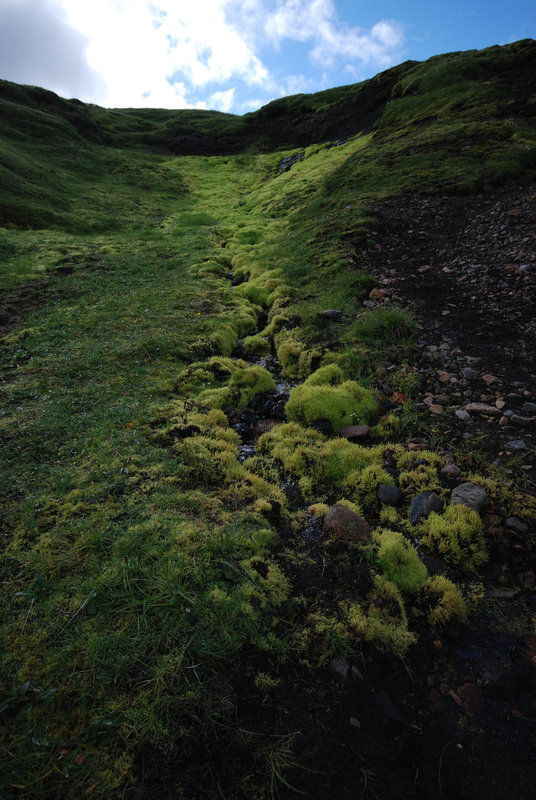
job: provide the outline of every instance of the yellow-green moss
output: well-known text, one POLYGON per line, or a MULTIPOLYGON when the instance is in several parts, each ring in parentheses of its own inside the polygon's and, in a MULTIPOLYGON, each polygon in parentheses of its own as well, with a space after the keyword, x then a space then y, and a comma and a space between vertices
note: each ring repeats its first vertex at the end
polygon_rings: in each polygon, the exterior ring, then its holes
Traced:
POLYGON ((377 402, 372 392, 353 381, 345 381, 334 385, 330 383, 319 383, 318 380, 339 381, 341 370, 335 365, 331 364, 321 368, 311 375, 309 379, 292 390, 285 408, 287 419, 307 425, 321 419, 329 420, 336 431, 343 426, 367 422, 377 410, 377 402))
POLYGON ((444 558, 446 562, 468 572, 473 572, 487 561, 488 555, 481 520, 477 512, 460 503, 459 505, 449 505, 441 515, 434 512, 419 525, 419 532, 422 543, 431 549, 436 551, 444 558))
POLYGON ((233 361, 229 359, 211 360, 207 364, 209 370, 212 366, 213 375, 215 368, 219 370, 218 375, 228 376, 226 385, 219 388, 210 388, 199 393, 198 398, 212 408, 220 408, 226 410, 233 408, 243 408, 252 400, 255 395, 275 388, 275 384, 270 372, 258 365, 249 366, 242 360, 233 361))
POLYGON ((351 472, 348 476, 344 485, 345 489, 354 500, 366 511, 370 511, 376 508, 378 504, 377 493, 378 486, 382 484, 393 485, 394 482, 391 476, 382 468, 380 464, 372 464, 361 469, 351 472))
POLYGON ((360 639, 372 642, 379 647, 393 651, 398 656, 402 657, 406 654, 408 647, 416 641, 416 636, 407 629, 407 617, 402 598, 395 584, 380 576, 375 576, 373 589, 369 596, 369 604, 366 608, 358 603, 342 603, 341 607, 345 620, 354 634, 360 639))
POLYGON ((238 479, 241 471, 241 466, 238 461, 238 445, 219 438, 211 438, 207 436, 195 436, 186 438, 176 446, 183 462, 189 469, 190 474, 189 481, 197 485, 216 485, 238 479))
POLYGON ((308 512, 316 516, 326 517, 329 511, 329 505, 322 503, 314 503, 307 508, 308 512))
POLYGON ((265 355, 269 353, 271 349, 270 342, 265 338, 258 334, 257 335, 249 336, 244 339, 243 348, 244 356, 250 358, 265 355))
MULTIPOLYGON (((309 349, 304 343, 301 337, 303 332, 298 328, 293 328, 289 330, 280 330, 274 337, 274 342, 276 349, 277 355, 281 365, 283 375, 287 377, 296 378, 303 378, 307 376, 311 373, 314 361, 320 359, 322 354, 321 351, 315 348, 309 349)), ((266 329, 263 333, 266 335, 266 329)))
POLYGON ((270 431, 262 435, 258 441, 258 451, 261 456, 271 456, 274 464, 279 470, 282 478, 290 478, 299 480, 301 490, 306 500, 321 499, 330 488, 343 486, 349 473, 363 470, 377 454, 369 449, 352 444, 346 438, 328 439, 314 429, 303 427, 297 423, 293 422, 276 426, 270 431))
POLYGON ((373 539, 377 547, 377 557, 383 575, 403 592, 410 594, 415 594, 424 586, 428 574, 425 565, 421 562, 417 550, 404 538, 403 534, 387 529, 379 529, 374 534, 373 539))
POLYGON ((220 324, 215 332, 211 335, 210 340, 213 345, 212 352, 217 352, 226 357, 230 356, 235 346, 237 338, 237 331, 230 325, 224 324, 220 324))
POLYGON ((454 583, 447 578, 441 575, 437 575, 427 579, 424 586, 423 593, 425 601, 429 605, 427 614, 427 618, 430 625, 434 627, 445 624, 452 616, 464 620, 467 613, 466 605, 461 593, 454 583))
POLYGON ((350 647, 351 632, 346 622, 324 612, 317 611, 308 615, 302 628, 294 633, 293 640, 293 646, 301 655, 303 661, 308 665, 316 667, 326 664, 332 658, 350 647))
POLYGON ((336 501, 336 505, 345 507, 357 514, 362 516, 363 511, 357 504, 345 498, 341 498, 336 501))

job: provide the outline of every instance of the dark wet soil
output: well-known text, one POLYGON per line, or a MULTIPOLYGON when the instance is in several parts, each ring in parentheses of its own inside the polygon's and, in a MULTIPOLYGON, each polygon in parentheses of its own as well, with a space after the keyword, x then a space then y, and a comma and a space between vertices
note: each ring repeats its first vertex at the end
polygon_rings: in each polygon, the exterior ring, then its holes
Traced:
MULTIPOLYGON (((286 782, 277 782, 279 798, 357 800, 361 798, 465 799, 480 800, 533 799, 536 789, 536 630, 529 631, 525 622, 536 614, 536 594, 530 578, 535 569, 533 548, 512 534, 499 536, 483 581, 486 596, 469 621, 434 632, 424 628, 404 661, 367 646, 354 656, 341 657, 321 672, 301 666, 272 665, 283 684, 262 703, 246 679, 239 706, 238 729, 282 746, 276 765, 286 782)), ((395 304, 412 308, 420 324, 420 340, 413 363, 421 375, 420 411, 432 417, 447 450, 479 440, 490 459, 507 466, 513 455, 508 442, 523 440, 516 477, 529 493, 533 487, 536 417, 528 411, 536 393, 535 319, 536 247, 536 185, 517 185, 498 190, 490 189, 478 196, 433 198, 414 196, 376 208, 379 227, 376 244, 358 252, 384 293, 367 304, 395 304), (477 401, 501 412, 487 415, 470 413, 464 421, 455 415, 477 401)), ((314 540, 302 542, 303 558, 295 557, 293 591, 331 603, 352 588, 351 576, 338 574, 331 556, 314 540)), ((490 508, 484 525, 492 525, 499 510, 490 508)), ((389 390, 388 373, 380 379, 380 389, 389 390)), ((235 796, 254 797, 245 791, 235 796)))
POLYGON ((535 482, 536 416, 527 412, 536 397, 536 184, 525 181, 468 197, 429 197, 413 195, 383 204, 374 211, 380 225, 376 243, 362 250, 356 245, 356 255, 377 279, 383 297, 367 301, 371 305, 394 304, 411 308, 419 321, 420 335, 413 363, 421 375, 421 411, 431 406, 435 424, 447 446, 473 440, 487 453, 490 460, 507 466, 513 456, 520 456, 528 490, 535 482), (469 421, 458 418, 456 413, 475 401, 502 410, 494 415, 471 412, 469 421), (508 443, 522 440, 526 447, 514 451, 508 443))

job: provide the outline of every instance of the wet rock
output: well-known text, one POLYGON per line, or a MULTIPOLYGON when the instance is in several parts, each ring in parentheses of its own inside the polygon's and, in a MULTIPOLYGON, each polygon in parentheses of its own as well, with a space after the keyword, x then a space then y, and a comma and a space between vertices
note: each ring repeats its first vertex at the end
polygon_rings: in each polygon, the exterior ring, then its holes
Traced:
POLYGON ((235 358, 242 358, 244 354, 244 343, 243 339, 237 339, 237 340, 231 354, 235 358))
POLYGON ((322 534, 323 518, 320 516, 308 514, 308 521, 304 529, 300 530, 300 535, 306 544, 310 546, 318 545, 322 540, 322 534))
POLYGON ((530 416, 522 416, 517 414, 513 414, 510 418, 510 422, 515 425, 521 427, 536 427, 536 417, 530 416))
POLYGON ((456 417, 462 421, 466 421, 470 419, 470 414, 464 409, 457 409, 455 412, 456 417))
POLYGON ((441 511, 443 508, 443 502, 436 493, 432 491, 428 491, 417 495, 412 501, 410 512, 410 521, 415 524, 419 521, 420 518, 425 518, 431 513, 441 511))
POLYGON ((463 504, 474 510, 480 510, 486 501, 487 494, 485 489, 470 482, 466 482, 452 490, 450 501, 453 504, 463 504))
POLYGON ((241 464, 245 460, 252 457, 256 454, 256 449, 253 445, 249 444, 242 444, 244 445, 239 445, 238 450, 238 460, 241 464))
POLYGON ((525 534, 529 531, 528 525, 520 520, 516 516, 511 516, 506 519, 506 524, 505 522, 507 528, 516 532, 520 534, 525 534))
POLYGON ((351 665, 346 656, 341 655, 332 659, 329 663, 329 670, 333 678, 341 683, 346 684, 350 681, 351 671, 351 665))
POLYGON ((233 430, 238 433, 242 440, 245 441, 252 439, 254 435, 254 431, 251 424, 245 422, 241 422, 232 426, 233 430))
POLYGON ((386 484, 381 484, 377 490, 377 496, 380 501, 388 505, 397 506, 400 504, 403 498, 403 493, 398 487, 386 484))
POLYGON ((446 464, 440 471, 441 476, 450 480, 457 478, 460 474, 460 470, 458 466, 454 464, 446 464))
POLYGON ((520 452, 527 449, 527 443, 523 440, 519 439, 517 440, 513 440, 505 443, 505 447, 508 451, 513 452, 520 452))
POLYGON ((233 275, 231 280, 231 284, 234 288, 235 287, 247 281, 250 277, 249 273, 244 273, 237 275, 233 275))
POLYGON ((370 539, 370 527, 368 522, 350 509, 344 506, 336 505, 330 508, 328 513, 324 520, 323 530, 338 539, 349 541, 358 541, 370 539))
POLYGON ((462 370, 462 374, 465 379, 468 380, 474 380, 478 377, 478 373, 472 368, 471 367, 467 367, 462 370))
POLYGON ((532 416, 536 415, 536 403, 528 402, 522 406, 521 411, 521 415, 526 416, 532 416))
POLYGON ((467 404, 465 409, 468 413, 473 414, 478 414, 486 416, 501 416, 501 411, 497 408, 495 406, 491 406, 485 403, 477 402, 467 404))
POLYGON ((325 435, 332 435, 334 432, 333 426, 330 420, 324 419, 319 419, 311 423, 310 426, 319 432, 325 435))
POLYGON ((319 313, 318 316, 322 319, 335 321, 341 319, 343 315, 343 310, 327 309, 319 313))
POLYGON ((346 438, 351 441, 357 441, 365 439, 368 435, 370 431, 370 426, 366 425, 352 425, 342 427, 339 431, 339 436, 346 438))

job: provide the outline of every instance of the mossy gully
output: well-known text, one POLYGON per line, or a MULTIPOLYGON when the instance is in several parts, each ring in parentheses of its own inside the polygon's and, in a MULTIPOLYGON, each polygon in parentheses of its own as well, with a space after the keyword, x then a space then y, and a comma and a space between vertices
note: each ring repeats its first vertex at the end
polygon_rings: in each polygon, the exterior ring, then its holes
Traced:
POLYGON ((419 331, 411 310, 395 304, 363 305, 376 283, 360 257, 360 242, 371 248, 381 238, 372 207, 386 197, 403 197, 408 188, 427 194, 470 192, 532 171, 536 146, 531 83, 536 44, 528 40, 501 48, 444 55, 421 64, 408 62, 363 84, 280 100, 244 117, 197 111, 106 111, 29 87, 0 82, 0 223, 2 362, 0 419, 2 523, 2 797, 143 797, 149 785, 166 798, 266 798, 293 791, 285 776, 300 763, 288 737, 249 736, 240 725, 240 698, 262 707, 290 690, 293 669, 321 682, 327 665, 339 656, 361 657, 365 647, 404 660, 420 636, 473 618, 485 593, 486 566, 494 541, 482 525, 482 508, 504 506, 522 522, 533 518, 531 499, 487 468, 466 470, 459 480, 482 489, 480 506, 457 501, 433 427, 413 407, 419 378, 407 360, 419 331), (329 595, 296 582, 297 567, 334 575, 338 590, 329 595), (388 363, 398 399, 381 397, 373 376, 388 363), (344 525, 331 526, 333 508, 343 509, 344 525), (415 434, 425 443, 418 451, 407 447, 415 434), (358 426, 362 439, 344 432, 358 426))

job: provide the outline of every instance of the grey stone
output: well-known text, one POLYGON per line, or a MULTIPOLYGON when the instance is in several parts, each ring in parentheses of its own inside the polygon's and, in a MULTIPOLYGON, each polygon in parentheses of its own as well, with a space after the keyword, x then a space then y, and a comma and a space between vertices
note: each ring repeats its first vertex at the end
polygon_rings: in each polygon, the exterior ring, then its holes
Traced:
POLYGON ((334 679, 344 684, 345 684, 350 680, 351 670, 351 665, 348 659, 345 656, 341 655, 332 659, 329 663, 329 669, 331 674, 334 679))
POLYGON ((528 402, 526 402, 521 409, 521 415, 527 415, 531 416, 536 415, 536 403, 528 402))
POLYGON ((505 448, 512 452, 518 452, 527 449, 527 443, 523 440, 513 440, 505 443, 505 448))
POLYGON ((484 488, 469 482, 465 482, 452 491, 450 501, 453 504, 463 504, 475 510, 479 510, 485 503, 487 496, 486 490, 484 488))
POLYGON ((412 501, 410 512, 410 521, 414 524, 418 522, 421 517, 426 518, 432 511, 439 511, 443 509, 443 502, 435 492, 429 491, 417 495, 412 501))
POLYGON ((488 404, 477 402, 469 403, 466 407, 466 411, 470 413, 475 413, 487 416, 501 416, 502 412, 494 406, 486 405, 488 404))
POLYGON ((506 519, 506 527, 517 532, 521 534, 525 534, 529 531, 528 525, 520 520, 516 516, 511 516, 506 519))
POLYGON ((467 367, 462 370, 462 373, 465 379, 470 380, 474 380, 478 377, 478 373, 473 369, 469 367, 467 367))
POLYGON ((457 409, 455 412, 456 417, 461 420, 464 421, 470 419, 470 415, 466 410, 462 409, 457 409))
POLYGON ((403 493, 398 487, 387 484, 382 484, 378 487, 377 496, 380 501, 388 505, 397 506, 399 505, 403 498, 403 493))

